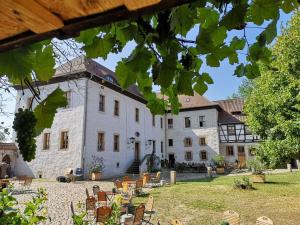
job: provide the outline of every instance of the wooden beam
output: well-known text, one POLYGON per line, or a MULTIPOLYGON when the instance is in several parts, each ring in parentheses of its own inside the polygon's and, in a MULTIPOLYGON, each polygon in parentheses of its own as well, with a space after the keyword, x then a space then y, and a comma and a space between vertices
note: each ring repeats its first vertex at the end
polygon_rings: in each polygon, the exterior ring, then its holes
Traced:
POLYGON ((162 1, 160 0, 124 0, 124 4, 130 11, 135 10, 142 8, 151 6, 152 5, 157 4, 162 1))
POLYGON ((1 6, 7 10, 3 13, 14 16, 17 22, 25 27, 38 34, 58 29, 63 27, 64 25, 61 19, 60 19, 45 8, 33 0, 1 0, 1 6))
POLYGON ((60 38, 68 38, 73 36, 77 36, 80 31, 94 27, 100 26, 123 20, 132 19, 145 15, 153 14, 153 13, 164 10, 184 4, 196 1, 194 0, 161 0, 161 2, 157 4, 153 5, 133 11, 128 11, 127 7, 121 7, 108 11, 102 13, 89 16, 85 17, 81 17, 76 19, 65 21, 65 25, 63 28, 39 34, 36 34, 32 32, 26 32, 6 39, 0 40, 0 52, 3 52, 30 44, 43 40, 55 37, 60 38))

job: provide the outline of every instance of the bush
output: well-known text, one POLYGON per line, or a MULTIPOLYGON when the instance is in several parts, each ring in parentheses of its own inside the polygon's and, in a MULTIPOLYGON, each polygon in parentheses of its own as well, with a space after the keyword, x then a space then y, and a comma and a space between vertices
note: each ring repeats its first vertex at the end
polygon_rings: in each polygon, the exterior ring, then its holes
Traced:
POLYGON ((104 165, 104 161, 103 157, 98 157, 94 155, 92 155, 92 157, 93 161, 88 165, 89 170, 88 168, 90 174, 93 173, 95 173, 102 172, 105 167, 104 165))
POLYGON ((253 189, 252 185, 250 181, 249 177, 245 176, 241 178, 234 179, 234 188, 239 189, 253 189))
POLYGON ((251 170, 253 174, 261 174, 264 172, 262 172, 265 168, 264 164, 261 162, 256 158, 254 159, 248 160, 247 163, 247 167, 251 170))
POLYGON ((221 155, 215 155, 212 159, 215 164, 218 168, 223 168, 225 164, 225 157, 221 155))

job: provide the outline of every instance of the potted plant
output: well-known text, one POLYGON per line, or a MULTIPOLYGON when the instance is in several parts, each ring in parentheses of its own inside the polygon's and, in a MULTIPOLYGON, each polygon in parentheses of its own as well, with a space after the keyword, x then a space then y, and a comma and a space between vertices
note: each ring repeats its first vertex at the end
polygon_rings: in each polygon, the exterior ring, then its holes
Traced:
POLYGON ((92 180, 100 180, 102 175, 102 172, 104 168, 104 162, 103 157, 98 157, 94 155, 92 157, 93 161, 89 164, 88 168, 89 172, 89 179, 92 180))
POLYGON ((225 160, 224 156, 220 155, 216 155, 213 157, 213 161, 216 166, 216 170, 217 174, 224 174, 225 172, 225 160))
POLYGON ((251 177, 251 181, 254 183, 264 183, 266 179, 265 178, 265 173, 264 175, 263 171, 265 168, 265 166, 256 158, 247 161, 247 167, 251 170, 252 174, 251 177))

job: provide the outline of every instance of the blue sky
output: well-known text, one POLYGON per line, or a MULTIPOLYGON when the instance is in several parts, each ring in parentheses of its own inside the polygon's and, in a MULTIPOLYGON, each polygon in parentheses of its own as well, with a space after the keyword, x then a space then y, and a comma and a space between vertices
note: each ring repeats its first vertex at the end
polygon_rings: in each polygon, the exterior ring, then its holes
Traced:
MULTIPOLYGON (((224 60, 219 68, 213 68, 203 65, 200 72, 209 72, 215 83, 209 86, 208 91, 204 94, 207 98, 211 100, 215 100, 224 99, 236 92, 243 79, 233 76, 236 65, 230 65, 227 60, 224 60)), ((124 49, 122 53, 117 55, 111 53, 108 57, 107 60, 97 59, 98 62, 110 69, 114 72, 117 62, 122 58, 128 56, 131 52, 134 47, 134 43, 129 43, 124 49)), ((9 99, 9 100, 5 102, 4 111, 12 114, 8 117, 0 116, 0 121, 3 122, 6 127, 11 127, 13 119, 13 114, 15 106, 15 102, 14 95, 8 94, 4 94, 4 98, 9 99)), ((249 43, 253 43, 255 41, 255 37, 264 30, 257 28, 248 28, 246 34, 249 43)), ((280 33, 280 29, 281 25, 285 25, 287 21, 291 18, 291 14, 281 14, 281 16, 277 26, 278 28, 278 33, 280 33)), ((228 34, 229 41, 234 35, 240 37, 244 34, 242 31, 233 31, 228 34)), ((197 27, 188 34, 187 39, 194 39, 198 32, 197 27)), ((245 62, 245 56, 241 54, 240 56, 240 62, 245 62)), ((267 22, 261 26, 264 27, 269 23, 267 22)), ((246 53, 246 50, 243 51, 246 53)))

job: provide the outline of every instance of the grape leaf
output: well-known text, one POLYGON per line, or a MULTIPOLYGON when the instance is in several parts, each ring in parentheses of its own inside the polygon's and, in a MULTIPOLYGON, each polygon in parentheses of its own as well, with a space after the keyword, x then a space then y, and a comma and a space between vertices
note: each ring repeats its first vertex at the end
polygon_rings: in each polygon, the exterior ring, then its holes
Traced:
POLYGON ((295 0, 282 0, 281 2, 281 6, 282 10, 286 13, 289 13, 295 9, 297 9, 299 6, 299 1, 295 0))
POLYGON ((50 128, 52 124, 55 114, 58 108, 65 107, 67 104, 67 100, 65 96, 63 91, 59 88, 58 88, 48 95, 46 99, 45 99, 35 108, 34 112, 36 119, 37 117, 36 130, 36 136, 37 136, 46 128, 50 128))
POLYGON ((161 85, 161 87, 166 88, 170 86, 176 74, 177 57, 178 56, 174 54, 170 54, 165 57, 164 57, 163 61, 160 65, 159 70, 159 74, 157 80, 156 79, 157 84, 161 85))
POLYGON ((33 68, 38 79, 38 80, 42 81, 46 81, 50 79, 54 75, 55 71, 54 66, 55 68, 55 61, 53 57, 53 49, 52 45, 47 45, 49 46, 46 46, 42 49, 37 50, 35 56, 35 60, 33 66, 33 68))
POLYGON ((212 67, 219 67, 220 65, 219 59, 216 54, 210 54, 206 56, 206 61, 207 65, 211 66, 212 67))
POLYGON ((192 80, 193 72, 189 71, 181 71, 179 75, 178 84, 177 89, 179 94, 192 95, 193 95, 192 82, 192 80))
POLYGON ((235 5, 222 19, 219 24, 221 26, 225 26, 229 31, 238 27, 242 24, 244 24, 245 20, 246 14, 248 7, 247 1, 243 1, 242 3, 238 4, 235 5))
POLYGON ((206 29, 212 29, 217 26, 219 19, 219 13, 212 9, 206 8, 199 8, 198 11, 198 17, 196 21, 201 23, 201 28, 206 29))
POLYGON ((97 37, 95 39, 94 37, 92 44, 84 46, 83 49, 86 53, 86 56, 89 58, 94 58, 101 57, 104 59, 106 59, 108 54, 110 53, 112 49, 115 44, 115 39, 110 36, 111 35, 106 35, 102 38, 97 37))
POLYGON ((277 34, 277 28, 276 23, 277 25, 277 20, 273 20, 260 35, 259 37, 265 37, 263 38, 267 41, 265 42, 269 44, 273 41, 277 34))
POLYGON ((87 46, 93 44, 94 38, 99 34, 100 30, 99 28, 94 28, 86 30, 80 32, 80 36, 75 38, 75 39, 77 42, 85 44, 87 46))
POLYGON ((249 55, 247 57, 248 60, 251 61, 259 61, 259 60, 263 62, 270 62, 271 53, 269 49, 268 48, 264 46, 260 46, 259 43, 254 43, 249 49, 249 55))
POLYGON ((274 19, 278 17, 279 15, 279 1, 277 0, 254 0, 250 6, 248 11, 247 14, 251 22, 252 20, 255 24, 260 25, 264 22, 264 20, 274 19))
POLYGON ((196 10, 194 9, 189 8, 188 5, 184 5, 180 7, 178 7, 172 10, 170 22, 171 30, 184 36, 186 36, 186 35, 190 29, 194 26, 194 19, 196 16, 196 10))

